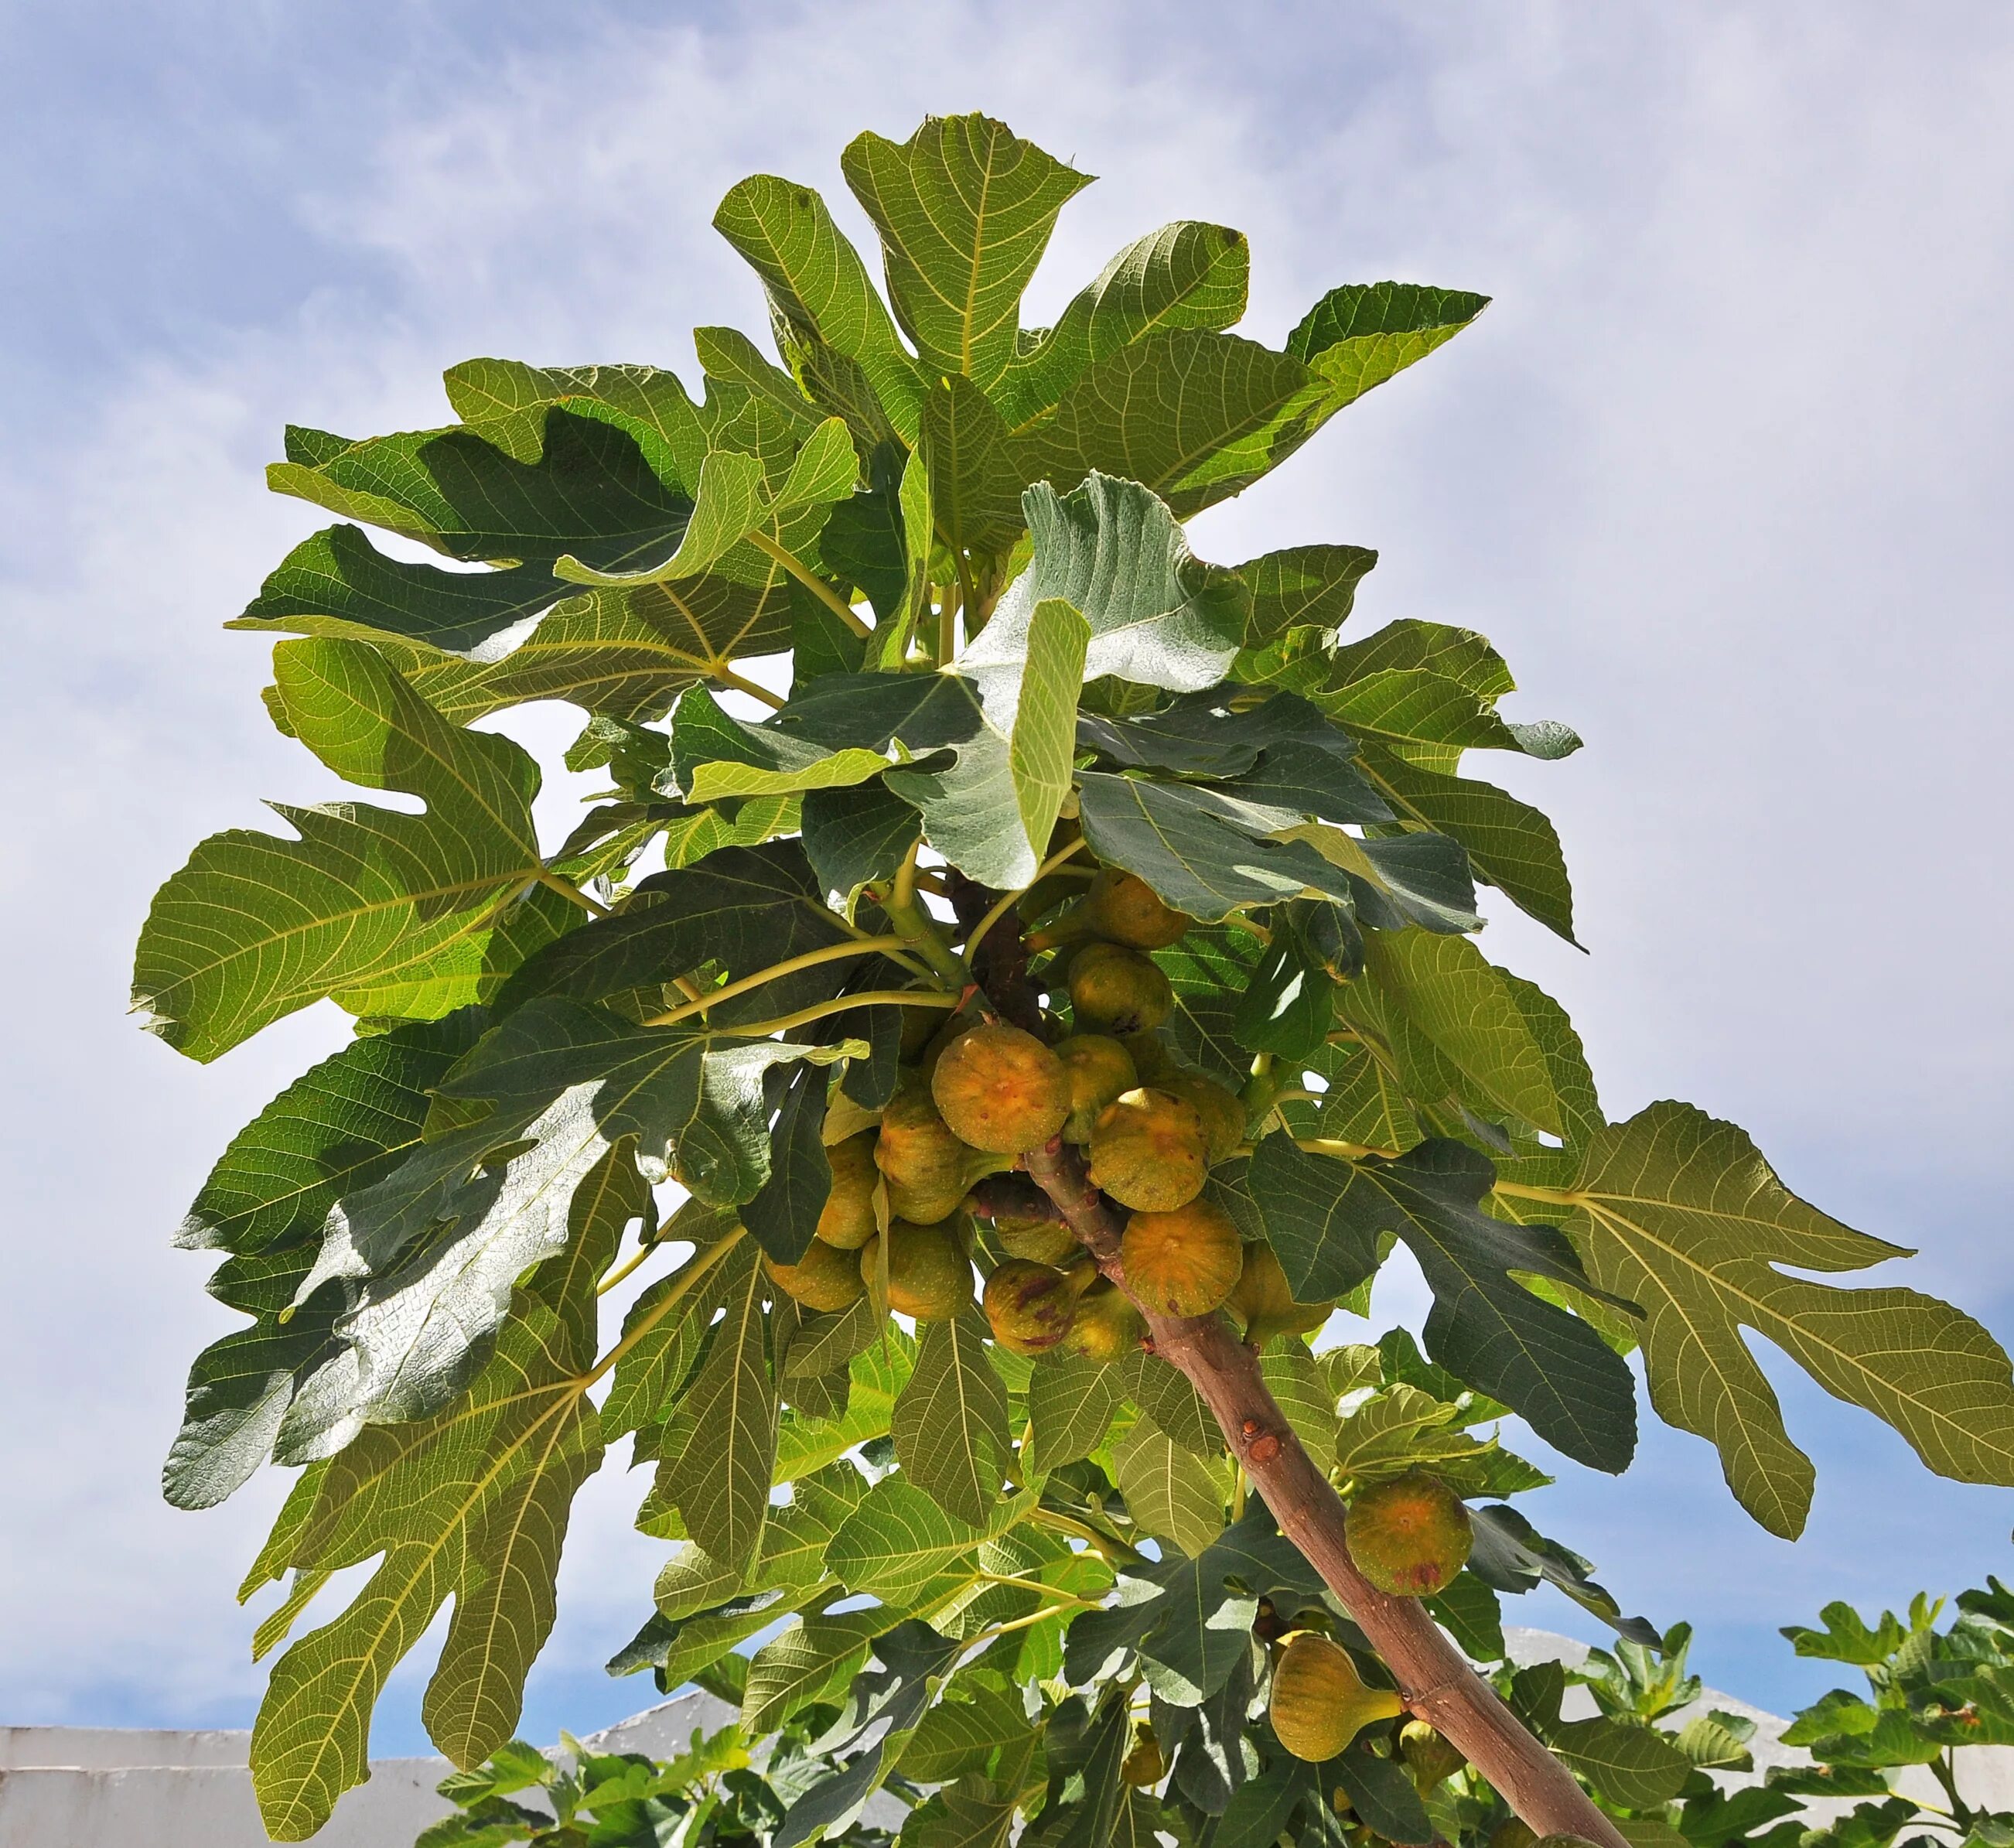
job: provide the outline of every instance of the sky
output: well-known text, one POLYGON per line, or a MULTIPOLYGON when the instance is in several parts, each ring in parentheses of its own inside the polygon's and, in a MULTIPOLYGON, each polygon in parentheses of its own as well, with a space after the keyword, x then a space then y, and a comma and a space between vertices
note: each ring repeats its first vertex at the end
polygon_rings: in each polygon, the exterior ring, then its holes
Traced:
MULTIPOLYGON (((202 1295, 203 1259, 169 1249, 170 1232, 228 1135, 346 1032, 329 1005, 291 1017, 207 1068, 186 1063, 125 1017, 132 940, 152 891, 202 836, 339 790, 264 718, 265 641, 220 630, 317 515, 262 487, 288 421, 359 435, 446 422, 439 372, 469 356, 693 365, 693 325, 763 325, 753 279, 708 227, 720 195, 755 170, 813 183, 865 242, 837 162, 859 129, 904 138, 924 113, 983 109, 1101 179, 1068 208, 1027 311, 1041 322, 1124 241, 1175 217, 1235 224, 1252 239, 1252 333, 1275 343, 1326 288, 1394 276, 1493 295, 1475 329, 1335 422, 1276 479, 1195 522, 1197 551, 1225 562, 1313 540, 1377 546, 1356 623, 1416 616, 1482 629, 1519 676, 1510 715, 1570 720, 1588 745, 1565 763, 1491 763, 1488 773, 1548 808, 1568 844, 1586 956, 1498 914, 1484 947, 1560 995, 1585 1038, 1611 1118, 1673 1096, 1741 1122, 1807 1198, 1923 1255, 1893 1272, 2014 1335, 2005 1164, 2014 1088, 2005 863, 2008 508, 2014 483, 2014 13, 1996 3, 1541 4, 883 3, 539 5, 525 0, 58 5, 3 4, 0 345, 15 414, 0 421, 0 824, 1 1091, 0 1724, 247 1725, 263 1681, 233 1590, 285 1487, 270 1472, 220 1511, 177 1513, 156 1490, 189 1358, 235 1320, 202 1295)), ((1831 1684, 1775 1635, 1834 1597, 1875 1606, 2007 1573, 2014 1493, 1939 1482, 1887 1430, 1762 1355, 1820 1478, 1809 1532, 1792 1547, 1736 1509, 1705 1444, 1656 1425, 1620 1481, 1571 1466, 1525 1505, 1636 1611, 1696 1624, 1695 1665, 1714 1684, 1782 1712, 1831 1684)), ((661 1547, 628 1530, 643 1482, 609 1469, 579 1504, 555 1636, 529 1691, 527 1736, 601 1725, 652 1698, 599 1667, 643 1617, 661 1547)), ((427 1647, 393 1681, 374 1739, 379 1754, 420 1751, 427 1647)), ((550 754, 578 715, 538 707, 503 726, 550 754)), ((1508 1614, 1600 1640, 1582 1613, 1543 1594, 1508 1614)), ((581 790, 561 773, 542 807, 555 840, 581 790)), ((1395 1273, 1380 1312, 1417 1317, 1417 1279, 1395 1273)))

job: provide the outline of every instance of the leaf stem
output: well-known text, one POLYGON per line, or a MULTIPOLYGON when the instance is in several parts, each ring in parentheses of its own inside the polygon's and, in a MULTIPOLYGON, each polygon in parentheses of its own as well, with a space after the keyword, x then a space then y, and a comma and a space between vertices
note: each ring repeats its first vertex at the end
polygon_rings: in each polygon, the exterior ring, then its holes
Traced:
POLYGON ((1396 1160, 1400 1152, 1336 1139, 1317 1137, 1295 1138, 1298 1146, 1310 1152, 1340 1159, 1355 1160, 1373 1157, 1396 1160))
POLYGON ((829 585, 767 533, 757 529, 747 536, 749 541, 802 583, 840 618, 858 637, 867 639, 873 630, 829 585))
POLYGON ((712 1028, 718 1034, 740 1037, 762 1037, 860 1007, 886 1005, 924 1007, 952 1010, 960 1004, 960 997, 948 993, 905 990, 902 991, 872 991, 847 995, 765 1021, 712 1028))
POLYGON ((1582 1205, 1588 1204, 1589 1197, 1581 1190, 1556 1189, 1499 1179, 1494 1184, 1493 1190, 1508 1197, 1523 1198, 1561 1204, 1582 1205))
POLYGON ((1039 1505, 1028 1516, 1032 1523, 1083 1539, 1110 1565, 1138 1563, 1144 1556, 1122 1541, 1057 1510, 1039 1505))
POLYGON ((660 1248, 661 1240, 651 1239, 643 1242, 635 1254, 604 1276, 597 1285, 596 1294, 604 1295, 618 1286, 645 1263, 660 1248))
POLYGON ((980 946, 996 923, 1029 889, 1084 847, 1088 843, 1081 834, 1039 865, 1026 886, 1006 892, 990 908, 968 935, 962 957, 968 972, 971 971, 980 946))
POLYGON ((843 959, 903 948, 905 940, 898 937, 868 938, 827 946, 787 960, 711 991, 704 992, 686 1004, 647 1019, 641 1024, 650 1027, 668 1026, 706 1011, 715 1004, 799 971, 843 959))
POLYGON ((720 684, 750 696, 766 705, 773 710, 780 709, 787 702, 766 688, 735 672, 727 662, 719 662, 709 669, 709 676, 720 684))
POLYGON ((1057 1605, 1073 1605, 1086 1609, 1097 1609, 1104 1608, 1100 1601, 1085 1599, 1037 1581, 982 1572, 975 1574, 977 1582, 1035 1593, 1054 1601, 1057 1605))
POLYGON ((597 919, 609 917, 614 914, 611 910, 590 896, 571 881, 550 868, 542 867, 535 877, 537 881, 584 909, 597 919))
POLYGON ((970 981, 965 963, 949 949, 942 932, 916 899, 917 858, 922 842, 913 843, 896 874, 893 886, 885 896, 876 895, 883 910, 908 947, 927 964, 937 979, 962 994, 970 981))
POLYGON ((591 1387, 612 1370, 689 1293, 694 1284, 725 1257, 747 1235, 745 1228, 737 1225, 711 1244, 697 1250, 683 1267, 666 1280, 673 1284, 580 1380, 583 1389, 591 1387))

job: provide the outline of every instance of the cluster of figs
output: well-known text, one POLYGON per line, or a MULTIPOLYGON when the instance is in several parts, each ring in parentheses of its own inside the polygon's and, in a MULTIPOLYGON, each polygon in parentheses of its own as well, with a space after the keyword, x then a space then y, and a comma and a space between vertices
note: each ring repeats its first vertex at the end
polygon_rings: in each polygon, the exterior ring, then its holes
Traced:
MULTIPOLYGON (((1335 1304, 1296 1301, 1270 1246, 1243 1240, 1230 1215, 1205 1195, 1209 1172, 1245 1146, 1247 1109, 1239 1094, 1177 1058, 1161 1032, 1175 1009, 1173 986, 1150 953, 1176 944, 1193 924, 1132 874, 1106 867, 1058 921, 1028 941, 1030 950, 1056 953, 1047 987, 1067 990, 1070 1030, 1045 1037, 995 1019, 964 1017, 905 1039, 901 1078, 878 1124, 827 1147, 832 1182, 810 1247, 794 1265, 765 1260, 776 1285, 806 1308, 826 1313, 846 1309, 880 1283, 888 1307, 920 1322, 955 1319, 973 1301, 974 1260, 987 1266, 982 1306, 999 1345, 1021 1355, 1069 1355, 1109 1364, 1139 1347, 1147 1327, 1128 1294, 1113 1286, 1059 1218, 994 1216, 985 1249, 973 1223, 974 1187, 1058 1138, 1084 1150, 1088 1178, 1124 1219, 1120 1258, 1131 1296, 1171 1318, 1227 1312, 1249 1342, 1318 1329, 1335 1304)), ((1349 1505, 1346 1539, 1358 1570, 1389 1596, 1430 1596, 1446 1588, 1467 1559, 1472 1529, 1462 1501, 1434 1477, 1412 1471, 1360 1490, 1349 1505)), ((1397 1692, 1365 1682, 1351 1654, 1318 1627, 1281 1629, 1275 1634, 1269 1717, 1284 1748, 1311 1763, 1332 1759, 1367 1726, 1398 1720, 1406 1710, 1397 1692)), ((1463 1757, 1430 1727, 1416 1720, 1403 1728, 1398 1746, 1423 1791, 1461 1769, 1463 1757)), ((1144 1728, 1126 1763, 1130 1782, 1157 1782, 1163 1771, 1158 1745, 1144 1728)))
POLYGON ((1056 952, 1049 988, 1066 989, 1071 1030, 1048 1039, 1001 1021, 960 1015, 905 1044, 901 1078, 878 1125, 827 1148, 832 1182, 812 1243, 796 1265, 769 1266, 776 1285, 808 1308, 840 1311, 883 1279, 887 1307, 921 1322, 953 1319, 972 1301, 974 1258, 987 1268, 982 1304, 997 1342, 1022 1356, 1066 1354, 1109 1363, 1138 1347, 1146 1328, 1131 1300, 1106 1279, 1058 1218, 994 1217, 988 1248, 981 1249, 973 1219, 973 1187, 1057 1138, 1082 1148, 1091 1181, 1125 1216, 1122 1262, 1131 1291, 1160 1314, 1192 1318, 1227 1309, 1249 1340, 1320 1326, 1333 1305, 1296 1303, 1268 1246, 1243 1242, 1231 1216, 1203 1195, 1209 1172, 1245 1146, 1247 1109, 1237 1093, 1178 1059, 1160 1031, 1175 1007, 1170 981, 1149 953, 1174 944, 1192 925, 1132 874, 1102 867, 1078 902, 1030 946, 1056 952))

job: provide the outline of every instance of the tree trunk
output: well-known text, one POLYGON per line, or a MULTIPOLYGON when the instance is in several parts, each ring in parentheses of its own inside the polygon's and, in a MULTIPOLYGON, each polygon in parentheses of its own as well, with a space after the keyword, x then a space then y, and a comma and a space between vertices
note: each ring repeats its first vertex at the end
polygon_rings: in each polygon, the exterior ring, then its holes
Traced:
MULTIPOLYGON (((1211 1408, 1231 1449, 1285 1532, 1310 1561, 1392 1670, 1410 1711, 1435 1728, 1471 1762, 1525 1822, 1539 1835, 1571 1834, 1608 1848, 1629 1848, 1625 1839, 1544 1746, 1525 1728, 1439 1629, 1419 1600, 1392 1597, 1374 1588, 1356 1570, 1345 1545, 1345 1505, 1324 1472, 1309 1457, 1263 1381, 1256 1352, 1237 1339, 1220 1316, 1171 1319, 1135 1301, 1147 1322, 1156 1354, 1184 1372, 1211 1408)), ((1025 1157, 1026 1168, 1117 1287, 1127 1288, 1119 1248, 1122 1223, 1091 1183, 1076 1150, 1055 1142, 1025 1157)))

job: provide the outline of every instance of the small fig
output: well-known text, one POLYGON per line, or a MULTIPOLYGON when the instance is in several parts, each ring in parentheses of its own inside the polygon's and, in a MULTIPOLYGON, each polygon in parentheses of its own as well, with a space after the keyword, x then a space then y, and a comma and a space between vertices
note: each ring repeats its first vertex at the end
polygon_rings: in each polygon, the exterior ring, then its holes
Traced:
POLYGON ((1260 1347, 1274 1336, 1310 1333, 1324 1326, 1334 1308, 1333 1302, 1303 1303, 1295 1299, 1275 1253, 1263 1240, 1246 1244, 1242 1271, 1226 1306, 1242 1326, 1246 1342, 1260 1347))
POLYGON ((983 1306, 997 1342, 1012 1352, 1030 1357, 1050 1351, 1068 1333, 1075 1314, 1077 1295, 1070 1279, 1059 1268, 1012 1258, 998 1265, 987 1279, 983 1293, 983 1306))
POLYGON ((1093 1283, 1078 1299, 1075 1316, 1066 1335, 1053 1351, 1088 1359, 1101 1365, 1109 1365, 1136 1351, 1146 1332, 1145 1322, 1127 1297, 1102 1278, 1093 1283))
POLYGON ((1193 1068, 1175 1066, 1153 1080, 1156 1087, 1186 1100, 1195 1107, 1203 1122, 1206 1139, 1206 1158, 1213 1168, 1230 1158, 1245 1139, 1247 1114, 1243 1100, 1227 1087, 1193 1068))
POLYGON ((1060 1266, 1077 1255, 1081 1247, 1069 1226, 1052 1220, 1022 1220, 1001 1218, 993 1222, 994 1239, 1010 1257, 1051 1266, 1060 1266))
POLYGON ((1070 964, 1068 985, 1075 1025, 1078 1031, 1127 1034, 1159 1027, 1170 1017, 1174 1007, 1173 989, 1166 975, 1145 955, 1119 944, 1093 942, 1078 952, 1070 964))
POLYGON ((1195 1106, 1160 1090, 1142 1088, 1130 1091, 1102 1111, 1095 1121, 1089 1143, 1089 1175, 1093 1182, 1122 1204, 1137 1211, 1169 1211, 1185 1204, 1201 1192, 1207 1175, 1206 1132, 1195 1106))
POLYGON ((1166 1040, 1158 1031, 1147 1030, 1121 1035, 1120 1040, 1133 1061, 1139 1084, 1155 1085, 1167 1074, 1182 1069, 1166 1040))
POLYGON ((873 1157, 888 1186, 891 1208, 894 1215, 915 1224, 933 1224, 944 1218, 957 1207, 967 1190, 969 1150, 944 1121, 926 1086, 912 1082, 899 1090, 884 1110, 873 1157))
POLYGON ((1541 1837, 1520 1818, 1512 1815, 1494 1829, 1489 1838, 1489 1848, 1536 1848, 1541 1837))
POLYGON ((1414 1719, 1400 1729, 1399 1751, 1423 1798, 1435 1786, 1461 1771, 1467 1763, 1464 1754, 1428 1722, 1414 1719))
POLYGON ((1344 1750, 1365 1725, 1394 1718, 1406 1710, 1397 1693, 1372 1688, 1364 1682, 1348 1652, 1329 1639, 1310 1631, 1292 1636, 1274 1667, 1268 1715, 1282 1746, 1293 1756, 1311 1763, 1324 1763, 1344 1750))
POLYGON ((796 1265, 784 1265, 765 1255, 764 1267, 772 1280, 788 1295, 804 1307, 824 1313, 847 1308, 865 1292, 858 1261, 851 1251, 840 1249, 814 1237, 796 1265))
POLYGON ((825 1243, 844 1250, 858 1250, 877 1229, 873 1202, 873 1190, 880 1177, 874 1158, 878 1132, 870 1129, 825 1150, 832 1175, 831 1186, 816 1225, 816 1236, 825 1243))
POLYGON ((1070 1079, 1062 1060, 1036 1036, 1011 1024, 981 1024, 958 1038, 939 1058, 931 1077, 931 1095, 945 1124, 966 1144, 994 1154, 1011 1154, 1043 1146, 1062 1129, 1072 1107, 1070 1079))
POLYGON ((1110 866, 1097 872, 1081 902, 1084 922, 1099 937, 1138 949, 1150 950, 1173 946, 1190 928, 1195 920, 1169 907, 1145 881, 1133 874, 1110 866))
MULTIPOLYGON (((888 1227, 888 1307, 919 1322, 951 1320, 971 1301, 973 1291, 971 1265, 955 1222, 918 1225, 897 1218, 888 1227)), ((858 1261, 858 1274, 865 1286, 871 1290, 877 1274, 882 1241, 879 1234, 862 1248, 858 1261)))
POLYGON ((1235 1225, 1220 1208, 1200 1197, 1170 1211, 1134 1211, 1123 1233, 1121 1254, 1129 1289, 1136 1299, 1156 1312, 1177 1317, 1203 1316, 1222 1304, 1235 1288, 1242 1267, 1243 1251, 1235 1225))
POLYGON ((1360 1491, 1349 1507, 1344 1538, 1353 1563, 1373 1585, 1392 1595, 1423 1596, 1437 1594, 1453 1581, 1469 1556, 1473 1539, 1471 1517, 1459 1497, 1439 1480, 1419 1470, 1410 1470, 1360 1491))
POLYGON ((1121 1781, 1134 1789, 1149 1789, 1159 1783, 1166 1774, 1166 1766, 1156 1738, 1150 1728, 1142 1725, 1136 1730, 1134 1742, 1120 1766, 1121 1781))
POLYGON ((1070 1109, 1061 1132, 1064 1140, 1080 1145, 1088 1141, 1096 1116, 1106 1106, 1137 1085, 1138 1080, 1133 1060, 1124 1046, 1115 1039, 1100 1034, 1081 1033, 1064 1039, 1054 1049, 1066 1070, 1070 1089, 1070 1109))

